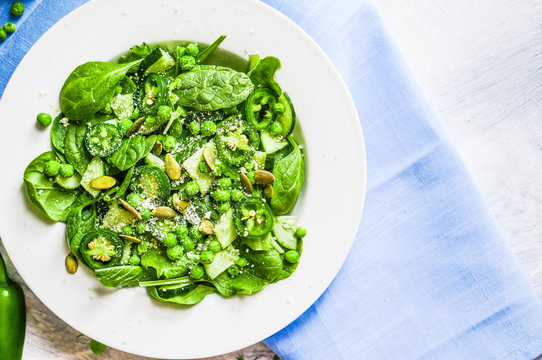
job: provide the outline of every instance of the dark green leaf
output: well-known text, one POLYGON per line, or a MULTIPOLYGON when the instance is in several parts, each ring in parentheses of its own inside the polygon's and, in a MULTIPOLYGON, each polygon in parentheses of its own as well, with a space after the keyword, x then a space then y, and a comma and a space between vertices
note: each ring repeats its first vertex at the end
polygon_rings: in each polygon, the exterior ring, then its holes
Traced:
POLYGON ((67 78, 61 90, 59 100, 61 109, 65 116, 72 120, 78 121, 83 120, 94 114, 100 110, 110 101, 114 94, 117 86, 124 77, 130 68, 142 60, 137 60, 133 62, 124 64, 116 64, 105 62, 88 62, 77 67, 67 78))
POLYGON ((141 135, 138 135, 131 138, 124 138, 121 145, 108 159, 110 163, 116 166, 119 170, 125 171, 134 166, 137 162, 148 154, 152 149, 152 147, 156 141, 156 135, 150 136, 147 138, 141 135))
POLYGON ((96 210, 94 205, 87 208, 82 206, 75 208, 70 211, 66 221, 66 240, 71 251, 79 258, 79 248, 81 241, 85 234, 95 229, 96 223, 96 210))
POLYGON ((275 176, 275 181, 273 185, 274 193, 270 203, 276 215, 283 215, 290 211, 294 206, 300 193, 304 178, 304 163, 301 151, 293 139, 289 138, 293 148, 292 152, 281 160, 276 163, 273 172, 275 176))
POLYGON ((43 173, 46 163, 51 160, 57 160, 53 151, 49 151, 40 155, 29 164, 25 170, 24 175, 24 181, 26 193, 29 200, 36 208, 39 211, 48 218, 54 221, 66 221, 71 206, 79 196, 81 191, 76 189, 74 190, 65 189, 57 185, 46 176, 43 173))
POLYGON ((209 294, 216 293, 216 290, 212 287, 200 284, 193 289, 184 294, 181 294, 170 297, 161 297, 158 292, 156 287, 152 287, 148 288, 148 291, 151 296, 159 301, 168 302, 184 305, 192 305, 196 304, 200 302, 209 294))
POLYGON ((75 169, 80 175, 84 174, 92 158, 90 154, 87 150, 84 141, 87 129, 84 124, 70 124, 67 129, 64 146, 66 159, 69 163, 73 165, 75 169))
POLYGON ((180 74, 170 85, 170 90, 174 95, 174 99, 178 105, 194 108, 199 111, 212 111, 231 107, 237 105, 245 100, 255 87, 246 74, 228 68, 216 66, 205 65, 194 67, 191 71, 180 74))
POLYGON ((281 64, 279 59, 275 57, 268 56, 258 62, 255 68, 251 71, 249 75, 252 82, 256 87, 267 87, 271 89, 279 96, 282 92, 280 86, 275 79, 275 73, 281 68, 281 64))
POLYGON ((156 278, 156 272, 151 269, 147 269, 141 266, 117 266, 113 267, 95 270, 95 275, 103 286, 108 287, 113 287, 118 288, 138 286, 139 282, 156 278))
POLYGON ((157 277, 173 278, 185 275, 188 271, 187 264, 183 263, 182 261, 176 262, 171 261, 167 256, 160 251, 156 249, 151 249, 141 256, 141 265, 147 268, 152 268, 156 270, 157 277))
POLYGON ((66 135, 67 131, 67 126, 59 122, 65 117, 61 112, 54 120, 51 129, 51 143, 54 149, 55 149, 62 154, 64 154, 65 140, 66 135))

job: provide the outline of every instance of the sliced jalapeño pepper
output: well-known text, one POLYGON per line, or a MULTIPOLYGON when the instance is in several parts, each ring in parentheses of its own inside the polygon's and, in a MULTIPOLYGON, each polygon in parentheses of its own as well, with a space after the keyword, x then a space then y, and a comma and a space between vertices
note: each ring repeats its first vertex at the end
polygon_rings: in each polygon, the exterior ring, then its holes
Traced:
POLYGON ((234 221, 235 227, 239 236, 247 238, 259 238, 267 234, 272 230, 274 222, 274 216, 272 210, 265 202, 258 198, 252 197, 241 202, 236 210, 234 221))
POLYGON ((233 166, 238 166, 254 154, 255 150, 259 147, 260 139, 258 134, 253 127, 244 121, 232 115, 232 116, 221 123, 216 135, 215 140, 218 154, 221 160, 228 165, 233 166))
POLYGON ((118 264, 122 258, 124 247, 124 243, 115 233, 104 230, 95 230, 86 234, 83 238, 80 245, 79 251, 83 259, 88 266, 93 269, 99 269, 114 266, 118 264))
POLYGON ((140 114, 147 115, 156 114, 158 108, 166 103, 167 99, 168 89, 167 79, 163 76, 155 73, 152 73, 145 78, 142 85, 139 90, 139 106, 140 114))
POLYGON ((99 124, 92 126, 87 132, 85 136, 85 144, 87 149, 92 156, 104 157, 113 153, 120 147, 122 140, 122 136, 116 126, 108 123, 99 123, 99 124))
POLYGON ((246 117, 250 124, 257 130, 263 130, 269 127, 271 123, 276 116, 274 106, 277 102, 277 98, 273 92, 266 88, 260 88, 251 93, 247 100, 245 108, 246 112, 246 117))

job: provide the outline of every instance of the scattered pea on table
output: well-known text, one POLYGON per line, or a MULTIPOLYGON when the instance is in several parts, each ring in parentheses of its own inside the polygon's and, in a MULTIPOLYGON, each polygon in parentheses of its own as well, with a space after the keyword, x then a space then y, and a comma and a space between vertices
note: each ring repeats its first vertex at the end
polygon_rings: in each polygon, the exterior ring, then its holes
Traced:
POLYGON ((39 113, 37 116, 37 122, 44 127, 48 127, 52 122, 52 120, 53 120, 51 115, 46 113, 39 113))
POLYGON ((25 8, 23 3, 19 1, 17 1, 13 3, 11 7, 11 15, 17 17, 21 16, 24 12, 25 8))
POLYGON ((15 32, 16 28, 16 25, 12 22, 8 22, 4 24, 3 28, 5 31, 5 32, 9 34, 15 32))

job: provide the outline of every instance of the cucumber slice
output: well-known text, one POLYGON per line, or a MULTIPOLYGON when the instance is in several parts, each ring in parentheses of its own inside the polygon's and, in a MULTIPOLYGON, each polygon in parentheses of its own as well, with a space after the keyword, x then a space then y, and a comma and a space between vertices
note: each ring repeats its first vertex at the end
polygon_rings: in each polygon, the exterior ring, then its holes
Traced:
POLYGON ((165 171, 165 165, 164 161, 157 156, 151 153, 149 153, 145 158, 145 163, 151 166, 153 166, 165 171))
POLYGON ((272 247, 273 248, 278 252, 281 254, 283 254, 285 252, 284 250, 276 240, 273 236, 272 236, 270 240, 270 243, 272 247))
POLYGON ((298 224, 298 220, 296 216, 280 216, 275 218, 275 222, 273 227, 273 231, 279 244, 288 249, 297 249, 297 239, 295 236, 295 232, 297 228, 298 224))
POLYGON ((271 231, 261 238, 249 238, 243 239, 243 243, 255 251, 266 251, 271 249, 272 247, 271 240, 272 236, 271 235, 271 231))
POLYGON ((221 215, 219 220, 215 226, 215 234, 217 239, 220 243, 222 248, 225 248, 233 242, 237 237, 237 233, 234 226, 233 221, 233 211, 229 209, 229 211, 221 215))
POLYGON ((163 170, 153 166, 143 165, 135 168, 130 186, 130 190, 138 193, 144 197, 151 200, 157 200, 163 204, 167 203, 171 191, 169 179, 163 170))
POLYGON ((265 168, 266 159, 267 155, 265 152, 256 151, 254 157, 253 157, 255 165, 255 169, 258 170, 264 170, 265 168))
POLYGON ((273 136, 267 131, 265 130, 260 133, 262 145, 265 151, 265 154, 270 154, 275 152, 285 147, 289 144, 285 138, 273 136))
POLYGON ((284 92, 278 97, 278 102, 284 105, 285 109, 284 113, 278 116, 275 120, 280 121, 283 127, 283 131, 281 135, 284 139, 285 138, 292 133, 295 126, 296 120, 296 113, 290 98, 286 92, 284 92))
POLYGON ((153 73, 164 74, 168 70, 175 66, 175 61, 171 55, 167 52, 159 48, 155 48, 149 55, 147 55, 141 63, 138 70, 143 76, 147 76, 148 74, 153 73))
POLYGON ((104 216, 102 220, 102 227, 108 230, 119 233, 121 232, 123 227, 129 225, 133 225, 136 220, 135 216, 131 213, 123 208, 119 207, 116 201, 110 203, 109 208, 107 212, 104 216))
POLYGON ((80 183, 83 187, 86 190, 94 197, 98 196, 101 190, 94 189, 90 187, 90 182, 95 178, 105 175, 104 166, 103 161, 98 157, 94 157, 89 164, 86 170, 81 179, 80 183))
POLYGON ((209 264, 204 265, 206 271, 211 280, 215 278, 230 267, 235 264, 235 262, 239 257, 238 250, 234 248, 230 245, 225 249, 215 254, 213 262, 209 264))
POLYGON ((182 166, 189 174, 193 181, 195 181, 198 185, 202 194, 206 194, 212 184, 213 178, 212 173, 202 173, 199 169, 199 163, 202 159, 203 151, 205 147, 211 147, 216 157, 216 148, 213 142, 209 142, 198 150, 191 156, 183 162, 182 166))
POLYGON ((81 176, 77 173, 73 173, 75 174, 70 177, 66 178, 59 175, 57 175, 56 179, 58 184, 62 187, 66 189, 74 189, 78 188, 81 184, 81 176))

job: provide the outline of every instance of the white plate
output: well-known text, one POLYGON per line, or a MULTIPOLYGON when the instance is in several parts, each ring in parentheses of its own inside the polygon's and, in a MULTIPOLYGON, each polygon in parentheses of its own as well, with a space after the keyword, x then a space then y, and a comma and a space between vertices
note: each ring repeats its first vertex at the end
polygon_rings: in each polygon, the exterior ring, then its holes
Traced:
POLYGON ((161 358, 200 358, 234 351, 262 340, 283 328, 304 312, 323 292, 333 279, 348 253, 360 219, 366 184, 365 149, 356 110, 344 83, 330 61, 312 39, 286 17, 259 1, 190 0, 166 1, 151 5, 148 0, 95 0, 81 7, 52 27, 30 50, 14 73, 0 103, 0 115, 4 125, 0 138, 3 168, 0 190, 0 232, 9 256, 26 283, 47 307, 73 328, 107 345, 130 353, 161 358), (68 74, 78 65, 87 61, 111 59, 135 44, 177 39, 193 40, 210 43, 220 34, 229 35, 222 47, 242 55, 254 53, 278 56, 284 65, 278 74, 278 81, 293 99, 305 139, 306 181, 303 193, 294 211, 308 230, 300 265, 291 278, 269 286, 254 296, 237 296, 227 299, 213 294, 194 307, 182 308, 154 302, 142 288, 119 290, 103 288, 84 265, 75 275, 69 275, 64 268, 64 259, 67 253, 64 237, 64 223, 48 223, 32 209, 25 198, 22 177, 26 165, 38 155, 50 149, 49 132, 34 125, 38 112, 57 113, 59 91, 68 74))

